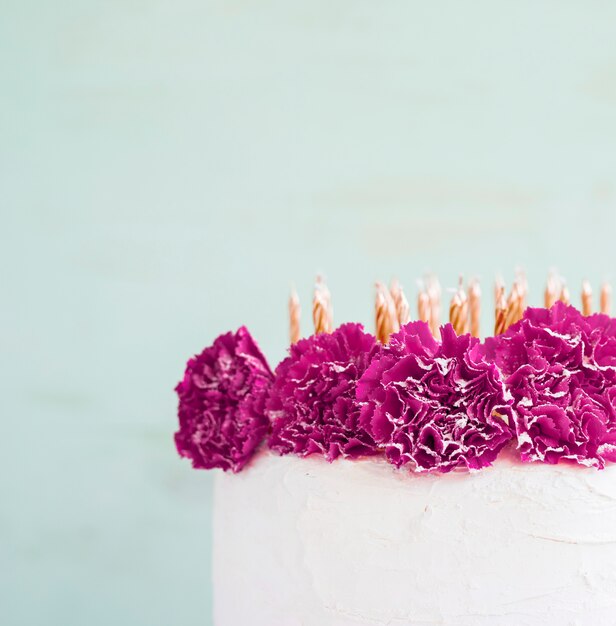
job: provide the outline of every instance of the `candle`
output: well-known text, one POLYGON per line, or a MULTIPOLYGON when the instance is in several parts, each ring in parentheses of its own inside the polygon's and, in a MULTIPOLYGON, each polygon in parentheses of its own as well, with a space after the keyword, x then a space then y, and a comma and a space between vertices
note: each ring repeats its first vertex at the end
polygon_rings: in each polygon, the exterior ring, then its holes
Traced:
POLYGON ((465 334, 468 330, 468 300, 463 285, 463 278, 460 277, 458 290, 454 294, 451 301, 449 312, 449 319, 457 335, 465 334))
POLYGON ((566 284, 563 283, 560 294, 559 300, 565 304, 566 305, 570 305, 570 293, 566 285, 566 284))
POLYGON ((545 308, 551 308, 558 299, 561 294, 560 282, 557 275, 553 272, 549 272, 544 297, 544 302, 545 308))
POLYGON ((402 288, 398 281, 394 279, 391 284, 390 289, 390 295, 394 303, 398 325, 401 326, 408 323, 410 320, 410 307, 402 288))
POLYGON ((515 280, 506 302, 506 310, 504 326, 504 330, 506 330, 514 323, 518 320, 520 308, 520 299, 521 297, 519 284, 515 280))
POLYGON ((315 287, 313 299, 313 320, 315 333, 331 333, 333 329, 333 320, 331 300, 331 295, 322 278, 318 275, 315 287))
POLYGON ((438 337, 439 333, 440 319, 440 305, 441 289, 440 284, 435 276, 432 275, 428 277, 427 284, 427 292, 430 304, 430 326, 434 337, 438 337))
POLYGON ((518 322, 523 316, 524 312, 527 307, 528 289, 528 282, 525 273, 521 270, 519 270, 516 280, 518 287, 518 309, 516 319, 518 322))
POLYGON ((468 297, 469 301, 470 321, 470 331, 473 337, 480 337, 480 324, 481 302, 481 292, 479 283, 477 279, 473 279, 470 284, 468 297))
POLYGON ((293 288, 290 295, 288 304, 289 310, 289 319, 290 323, 289 327, 290 335, 290 342, 293 344, 299 340, 301 334, 300 329, 300 320, 301 310, 298 295, 294 288, 293 288))
POLYGON ((383 292, 387 305, 388 314, 389 318, 390 334, 394 332, 398 332, 400 328, 400 323, 398 317, 398 313, 396 304, 393 299, 389 291, 386 286, 382 285, 383 292))
POLYGON ((501 291, 505 292, 505 284, 503 279, 501 275, 496 275, 494 283, 494 305, 496 305, 500 297, 501 291))
POLYGON ((430 304, 429 296, 423 288, 424 287, 420 287, 417 303, 418 315, 419 320, 425 322, 429 325, 431 325, 430 304))
POLYGON ((494 334, 499 335, 505 332, 506 328, 507 308, 507 302, 505 296, 505 289, 504 285, 501 285, 496 295, 495 304, 495 327, 494 334))
POLYGON ((592 289, 590 284, 588 280, 584 280, 582 284, 582 291, 581 295, 582 307, 582 311, 583 315, 588 316, 592 314, 592 289))
POLYGON ((320 290, 322 291, 325 304, 326 304, 326 311, 328 320, 328 324, 329 330, 325 332, 333 332, 333 310, 332 303, 331 294, 322 275, 317 275, 317 284, 320 290))
POLYGON ((384 344, 388 343, 390 335, 398 330, 399 326, 396 313, 395 304, 388 291, 382 283, 378 282, 376 284, 375 311, 375 333, 377 340, 384 344))
POLYGON ((600 312, 610 316, 611 304, 611 288, 610 284, 606 281, 604 281, 601 288, 600 297, 600 312))

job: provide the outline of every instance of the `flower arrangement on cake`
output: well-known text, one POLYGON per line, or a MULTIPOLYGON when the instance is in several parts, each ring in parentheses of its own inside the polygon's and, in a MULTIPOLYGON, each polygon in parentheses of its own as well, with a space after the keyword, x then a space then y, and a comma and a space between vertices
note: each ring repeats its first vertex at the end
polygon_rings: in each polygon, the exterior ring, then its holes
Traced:
POLYGON ((238 472, 246 466, 259 447, 265 445, 277 455, 319 455, 331 462, 338 458, 382 457, 395 466, 417 472, 449 472, 453 470, 479 470, 492 464, 504 448, 512 448, 521 462, 557 463, 564 461, 600 469, 616 459, 616 321, 610 317, 610 285, 601 286, 600 313, 592 313, 592 294, 588 281, 582 285, 581 311, 571 305, 568 287, 553 273, 548 278, 543 309, 527 307, 528 288, 524 274, 519 274, 507 295, 503 281, 495 281, 495 334, 480 340, 481 295, 478 281, 472 280, 465 289, 462 279, 449 304, 449 323, 440 326, 441 288, 432 275, 422 283, 417 302, 417 321, 410 321, 410 306, 397 280, 388 288, 377 282, 375 301, 375 335, 366 332, 361 324, 346 323, 334 329, 330 294, 322 279, 317 279, 312 306, 314 335, 300 338, 300 304, 294 291, 289 300, 291 346, 287 356, 273 371, 246 327, 218 337, 213 344, 188 361, 183 379, 177 386, 180 428, 174 437, 179 454, 190 459, 195 468, 218 468, 238 472))

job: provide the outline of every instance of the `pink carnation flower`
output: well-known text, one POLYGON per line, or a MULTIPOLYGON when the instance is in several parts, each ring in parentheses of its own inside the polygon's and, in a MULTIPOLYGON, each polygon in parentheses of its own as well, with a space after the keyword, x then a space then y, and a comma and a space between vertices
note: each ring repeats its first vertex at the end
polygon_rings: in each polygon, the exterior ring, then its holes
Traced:
POLYGON ((374 441, 359 424, 359 405, 354 394, 357 382, 379 349, 374 337, 364 332, 363 327, 359 324, 348 323, 341 326, 330 334, 325 333, 311 336, 291 346, 289 356, 277 367, 268 406, 272 420, 272 433, 269 440, 269 447, 281 454, 293 453, 304 456, 315 453, 324 455, 330 462, 339 456, 354 457, 374 454, 376 450, 374 441))
POLYGON ((478 469, 489 465, 512 437, 512 422, 511 401, 497 367, 482 360, 479 350, 479 341, 469 335, 457 336, 450 323, 441 329, 442 342, 434 340, 425 322, 411 322, 391 337, 390 344, 365 372, 358 385, 358 399, 364 402, 360 423, 384 450, 389 461, 398 467, 410 463, 416 471, 434 471, 447 472, 457 468, 478 469))
POLYGON ((518 446, 523 460, 556 463, 564 459, 591 466, 602 468, 606 461, 616 461, 616 321, 602 314, 585 317, 576 309, 558 302, 550 310, 528 308, 521 321, 510 327, 505 334, 486 340, 484 351, 487 358, 493 360, 502 371, 515 401, 518 446))
POLYGON ((183 380, 175 387, 179 400, 179 430, 175 435, 176 446, 180 455, 191 459, 195 468, 220 468, 237 472, 243 468, 267 433, 270 424, 265 413, 265 399, 272 380, 272 374, 265 358, 246 328, 242 327, 234 334, 230 332, 218 337, 213 344, 188 362, 183 380))

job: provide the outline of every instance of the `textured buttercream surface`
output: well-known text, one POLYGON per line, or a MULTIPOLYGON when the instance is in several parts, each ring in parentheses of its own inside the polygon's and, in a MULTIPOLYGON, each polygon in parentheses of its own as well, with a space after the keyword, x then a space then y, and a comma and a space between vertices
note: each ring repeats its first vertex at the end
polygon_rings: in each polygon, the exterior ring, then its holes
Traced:
POLYGON ((616 625, 616 465, 602 471, 576 466, 521 463, 504 455, 491 467, 472 474, 418 475, 395 469, 383 460, 339 461, 330 464, 319 458, 278 457, 264 451, 239 475, 219 473, 216 478, 214 517, 214 613, 216 626, 258 625, 277 626, 423 625, 438 624, 461 626, 616 625))

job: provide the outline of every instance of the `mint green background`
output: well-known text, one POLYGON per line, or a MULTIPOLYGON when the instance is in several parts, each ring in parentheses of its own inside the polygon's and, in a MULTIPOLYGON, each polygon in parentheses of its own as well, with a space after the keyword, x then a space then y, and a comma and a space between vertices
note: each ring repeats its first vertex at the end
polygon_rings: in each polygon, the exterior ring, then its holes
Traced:
POLYGON ((9 625, 108 626, 207 625, 211 609, 211 474, 193 471, 174 453, 175 399, 172 390, 186 359, 221 332, 246 323, 274 364, 285 353, 286 299, 291 280, 296 283, 307 312, 314 273, 325 272, 333 295, 336 321, 371 321, 373 281, 398 275, 414 300, 416 278, 428 269, 438 272, 445 287, 454 287, 459 272, 481 276, 490 309, 492 276, 499 270, 510 280, 517 265, 527 268, 533 301, 539 304, 547 268, 556 265, 569 281, 575 300, 584 275, 597 282, 614 276, 616 224, 616 4, 608 2, 362 2, 346 0, 274 2, 5 0, 0 7, 0 272, 1 425, 0 450, 0 623, 9 625))

